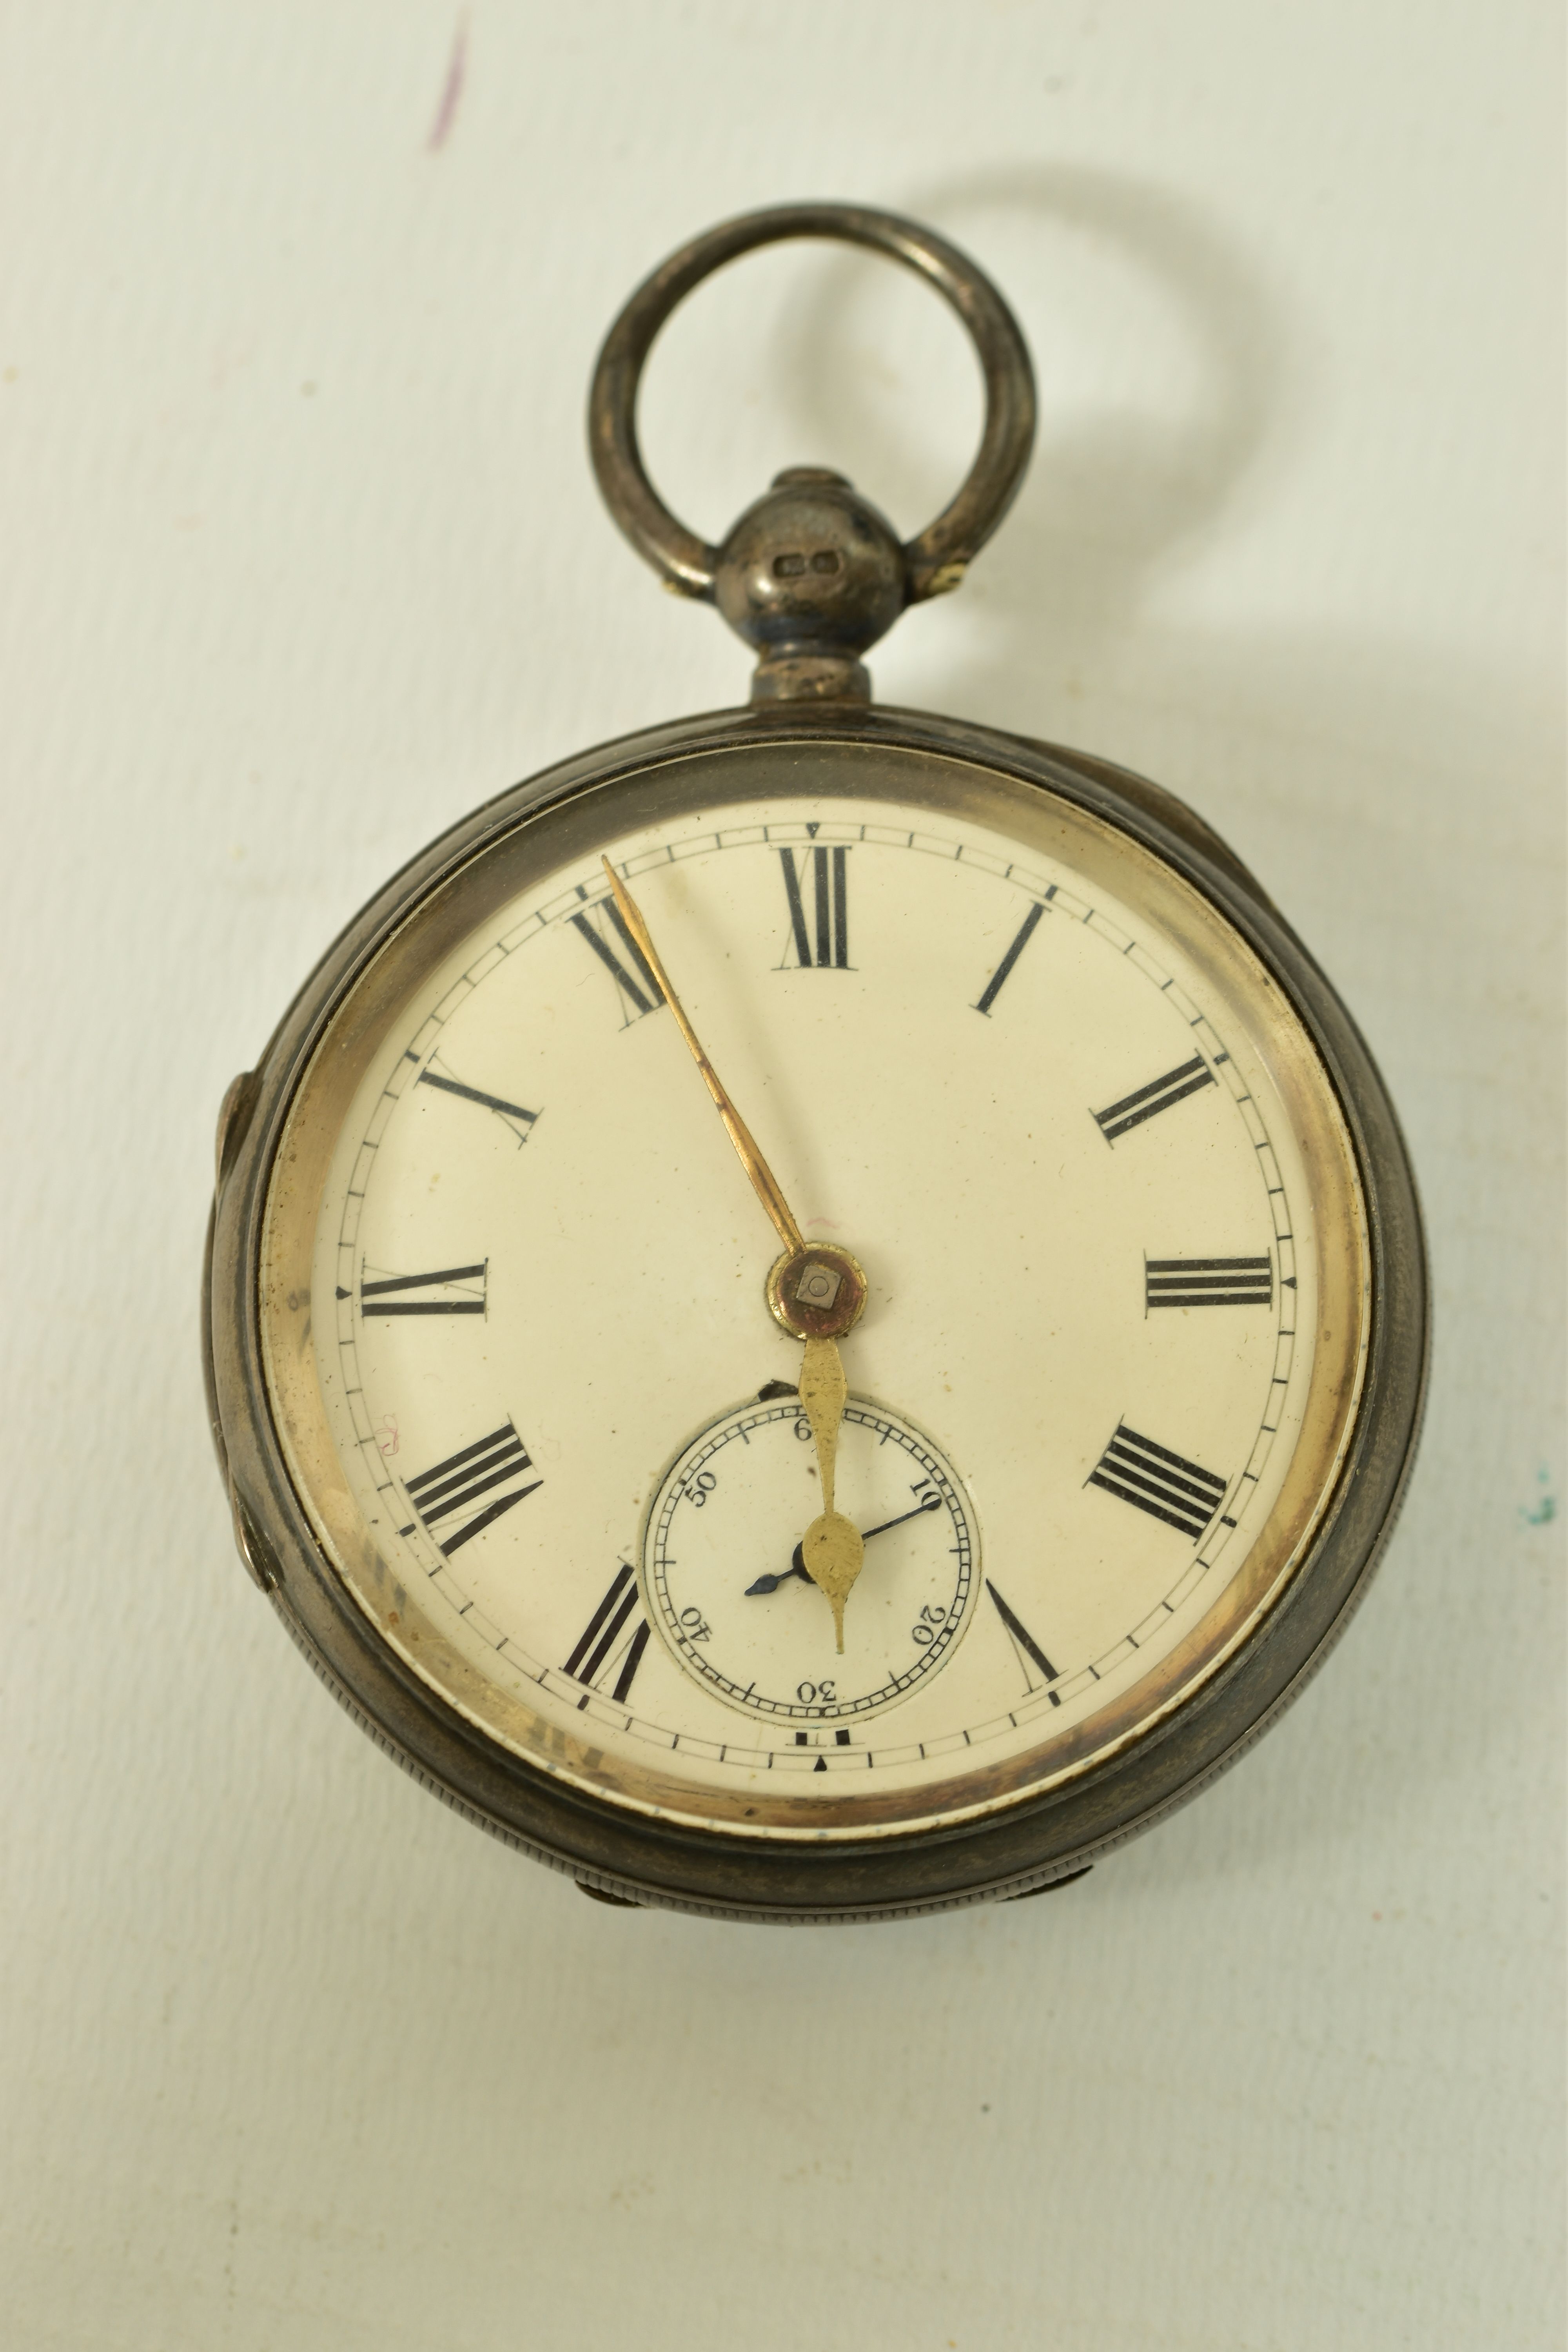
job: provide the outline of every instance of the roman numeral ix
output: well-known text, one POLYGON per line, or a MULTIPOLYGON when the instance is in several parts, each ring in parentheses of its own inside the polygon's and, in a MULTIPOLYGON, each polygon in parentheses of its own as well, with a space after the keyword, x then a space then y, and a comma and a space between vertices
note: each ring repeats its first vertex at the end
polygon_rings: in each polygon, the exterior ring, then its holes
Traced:
MULTIPOLYGON (((516 1484, 533 1465, 521 1438, 510 1422, 406 1482, 406 1491, 426 1528, 433 1532, 437 1523, 473 1511, 452 1533, 435 1538, 440 1550, 448 1558, 542 1485, 541 1478, 523 1485, 516 1484), (494 1498, 476 1509, 487 1494, 494 1498)), ((413 1531, 413 1524, 398 1531, 405 1536, 413 1531)))
POLYGON ((1250 1257, 1145 1260, 1146 1310, 1163 1307, 1189 1307, 1272 1304, 1272 1262, 1268 1255, 1250 1257))
MULTIPOLYGON (((361 1281, 360 1293, 362 1314, 365 1318, 395 1317, 485 1315, 488 1261, 426 1274, 361 1281), (395 1295, 427 1291, 439 1294, 423 1298, 395 1295)), ((343 1298, 349 1294, 340 1289, 336 1295, 343 1298)))
POLYGON ((1194 1543, 1201 1538, 1224 1499, 1227 1481, 1121 1423, 1088 1481, 1188 1536, 1194 1543))
POLYGON ((795 855, 788 847, 781 847, 780 854, 791 927, 791 938, 797 963, 802 968, 847 969, 847 850, 841 846, 816 845, 810 850, 807 864, 797 869, 795 855), (812 921, 808 927, 806 890, 809 887, 812 921))
POLYGON ((1204 1087, 1216 1083, 1212 1071, 1200 1055, 1163 1075, 1093 1116, 1109 1143, 1124 1134, 1204 1087))
POLYGON ((660 1007, 663 996, 613 897, 596 903, 590 912, 573 913, 569 920, 616 982, 621 1005, 623 1027, 660 1007), (615 945, 595 924, 593 916, 606 917, 615 936, 615 945))
POLYGON ((639 1615, 636 1628, 620 1650, 628 1622, 638 1611, 638 1596, 634 1568, 623 1562, 563 1669, 576 1680, 592 1685, 609 1663, 619 1666, 610 1695, 615 1703, 623 1703, 629 1692, 648 1642, 650 1630, 647 1618, 639 1615))

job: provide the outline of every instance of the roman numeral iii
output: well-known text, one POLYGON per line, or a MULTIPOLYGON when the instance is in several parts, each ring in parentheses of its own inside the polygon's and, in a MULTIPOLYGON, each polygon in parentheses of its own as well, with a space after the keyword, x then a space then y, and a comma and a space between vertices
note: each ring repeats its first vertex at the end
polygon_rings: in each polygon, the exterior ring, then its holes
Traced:
POLYGON ((1168 1072, 1093 1116, 1109 1143, 1204 1087, 1217 1083, 1203 1057, 1195 1056, 1168 1072))
POLYGON ((565 1663, 563 1672, 590 1686, 609 1666, 616 1668, 610 1696, 616 1704, 626 1701, 649 1639, 649 1622, 639 1612, 635 1570, 623 1561, 599 1605, 565 1663), (634 1614, 637 1619, 635 1629, 626 1633, 634 1614))
POLYGON ((1201 1538, 1225 1497, 1227 1481, 1121 1423, 1087 1481, 1187 1535, 1194 1543, 1201 1538))
MULTIPOLYGON (((440 1550, 448 1558, 542 1485, 541 1478, 520 1484, 533 1465, 523 1444, 510 1421, 496 1431, 465 1447, 406 1483, 406 1492, 426 1528, 433 1533, 437 1524, 456 1519, 459 1522, 453 1530, 435 1538, 440 1550)), ((412 1524, 399 1531, 405 1536, 413 1531, 412 1524)))
POLYGON ((425 1274, 361 1281, 360 1291, 362 1315, 367 1319, 374 1318, 439 1316, 484 1316, 488 1261, 425 1274), (408 1296, 416 1293, 429 1294, 422 1297, 408 1296))
POLYGON ((1146 1309, 1272 1304, 1272 1262, 1268 1255, 1251 1257, 1145 1260, 1146 1309))
POLYGON ((847 853, 844 847, 813 846, 798 869, 794 852, 785 846, 780 852, 795 961, 802 968, 848 969, 847 883, 847 853))

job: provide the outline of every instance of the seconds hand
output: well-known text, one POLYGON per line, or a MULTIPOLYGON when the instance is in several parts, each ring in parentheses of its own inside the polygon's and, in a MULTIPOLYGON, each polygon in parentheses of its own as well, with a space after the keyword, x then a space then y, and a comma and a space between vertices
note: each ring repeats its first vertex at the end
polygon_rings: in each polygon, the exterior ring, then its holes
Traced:
POLYGON ((799 1548, 805 1570, 832 1607, 837 1650, 842 1654, 844 1604, 863 1564, 864 1544, 858 1529, 835 1508, 835 1471, 838 1435, 847 1389, 837 1339, 855 1321, 864 1302, 864 1278, 849 1254, 835 1249, 810 1250, 771 1170, 714 1070, 670 983, 639 909, 605 856, 601 861, 621 916, 637 943, 696 1064, 742 1166, 786 1252, 769 1277, 768 1297, 774 1318, 805 1344, 798 1394, 816 1444, 824 1508, 805 1530, 799 1548))
MULTIPOLYGON (((790 1569, 779 1573, 765 1573, 745 1589, 746 1596, 771 1594, 784 1582, 796 1576, 811 1581, 804 1561, 802 1545, 796 1545, 790 1569)), ((875 1537, 904 1524, 912 1517, 928 1514, 941 1507, 941 1495, 933 1495, 910 1510, 890 1520, 863 1531, 862 1542, 868 1542, 875 1537)))

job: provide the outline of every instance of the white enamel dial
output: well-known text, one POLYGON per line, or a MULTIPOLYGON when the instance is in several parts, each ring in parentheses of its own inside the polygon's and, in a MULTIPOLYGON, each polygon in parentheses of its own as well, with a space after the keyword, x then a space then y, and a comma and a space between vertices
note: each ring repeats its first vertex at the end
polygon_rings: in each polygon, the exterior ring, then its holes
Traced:
MULTIPOLYGON (((1360 1376, 1367 1307, 1358 1194, 1333 1095, 1279 992, 1207 902, 1109 827, 1076 812, 1037 820, 998 791, 916 796, 896 764, 859 792, 853 760, 803 752, 749 791, 747 761, 626 791, 533 853, 538 871, 442 939, 427 967, 360 1023, 355 1079, 319 1146, 308 1198, 275 1187, 264 1279, 275 1408, 297 1482, 355 1599, 414 1669, 495 1739, 617 1804, 784 1836, 865 1835, 995 1806, 1126 1741, 1213 1669, 1289 1581, 1342 1453, 1360 1376), (810 1240, 853 1250, 870 1284, 865 1317, 841 1342, 849 1389, 837 1503, 868 1538, 837 1656, 827 1601, 791 1568, 817 1500, 815 1457, 791 1396, 802 1356, 763 1300, 777 1246, 654 984, 607 898, 599 850, 628 881, 686 1008, 810 1240)), ((328 1101, 330 1038, 312 1083, 328 1101)))

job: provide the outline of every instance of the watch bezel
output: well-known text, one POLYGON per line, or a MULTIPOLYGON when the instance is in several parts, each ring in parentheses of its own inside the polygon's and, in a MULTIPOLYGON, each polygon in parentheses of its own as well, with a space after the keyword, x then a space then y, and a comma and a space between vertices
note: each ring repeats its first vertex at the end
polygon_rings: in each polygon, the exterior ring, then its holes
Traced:
POLYGON ((455 825, 395 875, 336 940, 300 990, 252 1075, 226 1101, 204 1319, 215 1436, 229 1482, 241 1551, 312 1664, 361 1724, 421 1781, 480 1825, 595 1889, 626 1900, 729 1917, 799 1922, 907 1916, 1034 1891, 1070 1874, 1185 1801, 1264 1731, 1324 1658, 1363 1593, 1394 1521, 1418 1435, 1427 1357, 1427 1284, 1420 1214, 1408 1159, 1388 1095, 1348 1010, 1254 879, 1198 817, 1158 786, 1093 757, 913 710, 785 708, 727 711, 646 730, 588 752, 515 786, 455 825), (264 1378, 258 1288, 264 1213, 279 1141, 318 1042, 352 986, 416 906, 518 821, 667 760, 759 743, 858 744, 955 756, 1075 803, 1152 851, 1201 893, 1243 937, 1283 991, 1316 1046, 1344 1116, 1365 1200, 1373 1297, 1369 1351, 1356 1420, 1334 1492, 1289 1588, 1232 1657, 1165 1720, 1072 1780, 977 1820, 805 1848, 638 1816, 576 1790, 489 1741, 383 1644, 320 1546, 287 1468, 264 1378))

